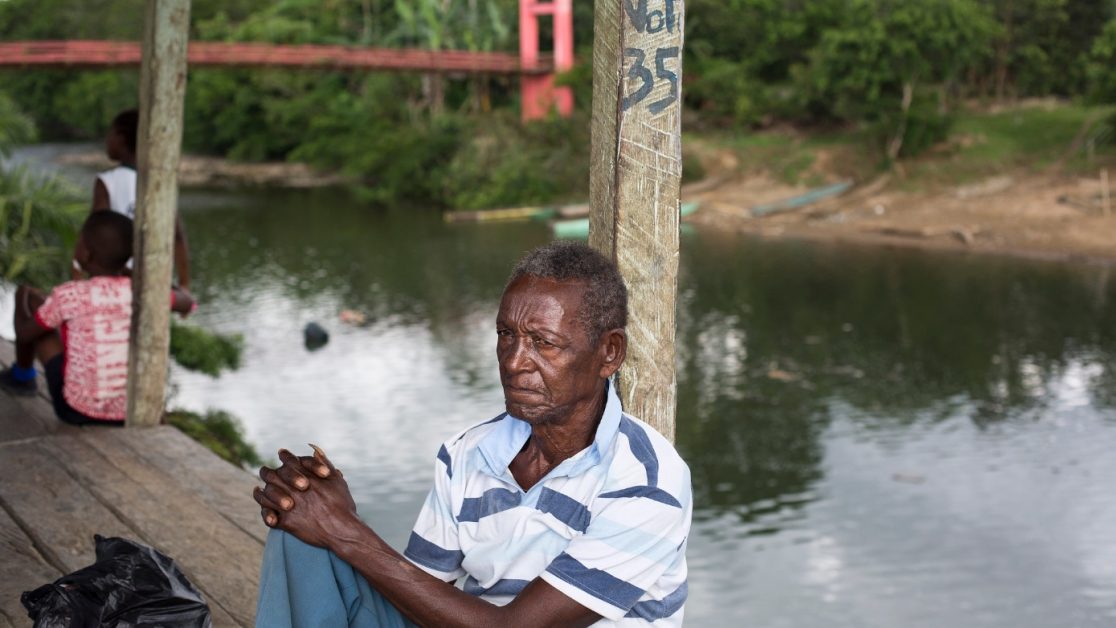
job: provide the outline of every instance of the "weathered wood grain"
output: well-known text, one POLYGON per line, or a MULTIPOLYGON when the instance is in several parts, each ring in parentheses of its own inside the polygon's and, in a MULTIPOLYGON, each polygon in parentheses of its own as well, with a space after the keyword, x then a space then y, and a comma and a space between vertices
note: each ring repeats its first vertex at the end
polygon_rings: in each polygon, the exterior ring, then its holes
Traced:
MULTIPOLYGON (((27 397, 12 395, 4 391, 0 391, 0 442, 14 441, 57 432, 72 432, 78 428, 61 423, 54 414, 50 401, 46 381, 41 372, 38 376, 39 391, 38 395, 27 397)), ((6 367, 12 364, 15 358, 14 345, 8 341, 0 340, 0 364, 6 367)))
POLYGON ((673 440, 676 396, 674 339, 678 262, 681 160, 680 106, 681 60, 684 26, 684 0, 628 0, 595 3, 594 73, 592 130, 590 244, 616 261, 629 289, 628 356, 619 376, 619 388, 626 411, 646 421, 673 440))
POLYGON ((216 512, 262 543, 266 542, 268 528, 261 523, 258 504, 251 497, 253 488, 258 484, 256 476, 222 460, 201 445, 172 426, 160 426, 152 429, 134 430, 121 430, 108 434, 89 435, 111 441, 128 448, 129 454, 122 450, 121 455, 131 455, 158 470, 176 482, 182 490, 195 492, 216 512))
POLYGON ((169 323, 168 296, 171 288, 174 232, 177 207, 177 173, 181 147, 190 5, 190 0, 162 0, 147 3, 141 70, 137 197, 136 203, 134 297, 130 343, 128 385, 128 426, 149 426, 158 424, 163 412, 169 345, 169 323))
POLYGON ((31 627, 32 623, 20 601, 20 596, 23 591, 32 590, 44 584, 52 582, 63 574, 46 562, 26 535, 4 510, 0 508, 0 627, 23 626, 31 627))
POLYGON ((0 445, 0 502, 22 526, 50 564, 65 574, 95 562, 93 536, 130 536, 133 532, 59 464, 55 456, 43 447, 44 438, 33 442, 0 445))
POLYGON ((38 416, 28 414, 21 403, 7 393, 0 391, 0 442, 4 442, 25 439, 40 436, 48 432, 48 428, 38 416))
MULTIPOLYGON (((241 626, 253 624, 260 562, 262 558, 262 545, 211 508, 195 493, 183 489, 179 483, 112 442, 105 434, 89 431, 77 437, 67 436, 46 438, 44 444, 73 475, 82 478, 90 492, 133 529, 138 539, 159 549, 175 559, 193 583, 204 592, 214 612, 223 609, 241 626)), ((224 463, 206 450, 213 460, 200 462, 224 463)))

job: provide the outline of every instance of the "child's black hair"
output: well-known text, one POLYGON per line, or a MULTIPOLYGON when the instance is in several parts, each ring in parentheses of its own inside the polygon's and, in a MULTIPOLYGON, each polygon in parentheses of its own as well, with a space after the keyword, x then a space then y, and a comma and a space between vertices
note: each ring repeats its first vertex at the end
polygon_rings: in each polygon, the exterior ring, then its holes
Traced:
POLYGON ((118 271, 124 268, 127 262, 133 255, 133 221, 126 216, 110 210, 102 210, 91 213, 82 227, 81 236, 90 255, 97 264, 110 271, 118 271))
POLYGON ((129 109, 119 113, 113 120, 111 126, 122 134, 130 151, 134 154, 137 147, 137 141, 139 121, 139 113, 137 109, 129 109))

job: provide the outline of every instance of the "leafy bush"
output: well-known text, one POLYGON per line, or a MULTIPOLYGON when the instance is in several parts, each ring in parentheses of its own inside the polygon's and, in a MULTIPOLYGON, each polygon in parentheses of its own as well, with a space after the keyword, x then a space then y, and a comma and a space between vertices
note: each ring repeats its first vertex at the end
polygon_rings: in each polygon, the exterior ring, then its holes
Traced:
POLYGON ((170 355, 180 365, 187 369, 203 373, 216 378, 222 370, 235 370, 240 367, 243 348, 243 339, 240 335, 231 336, 218 334, 193 326, 184 325, 171 322, 170 355))
MULTIPOLYGON (((24 283, 47 288, 64 279, 68 270, 69 254, 73 247, 83 211, 75 191, 56 178, 31 176, 24 168, 0 169, 0 278, 12 283, 24 283)), ((0 92, 0 155, 7 155, 14 144, 32 141, 37 134, 30 117, 23 114, 9 97, 0 92)))
POLYGON ((164 420, 212 451, 225 460, 241 467, 258 467, 264 463, 255 448, 245 440, 242 427, 238 419, 227 412, 210 410, 203 415, 180 409, 167 412, 164 416, 164 420))
POLYGON ((1095 41, 1089 59, 1087 70, 1090 98, 1099 103, 1116 103, 1116 45, 1116 19, 1108 22, 1103 32, 1095 41))
POLYGON ((744 63, 722 58, 711 58, 694 63, 692 74, 696 77, 684 92, 685 100, 699 111, 711 117, 714 122, 738 126, 749 126, 758 124, 770 110, 764 98, 765 86, 749 74, 744 63))
POLYGON ((589 127, 587 118, 581 115, 571 119, 554 118, 522 125, 516 117, 505 114, 478 121, 471 128, 471 137, 462 143, 443 172, 440 200, 451 207, 462 209, 480 209, 540 204, 556 201, 582 201, 588 198, 589 127))
POLYGON ((85 210, 73 190, 56 179, 30 176, 24 168, 19 169, 0 171, 0 277, 8 282, 26 284, 47 288, 66 279, 70 257, 85 210))
POLYGON ((23 113, 12 99, 6 94, 0 92, 0 155, 8 156, 13 145, 34 141, 36 134, 36 128, 31 117, 23 113))
MULTIPOLYGON (((919 91, 914 96, 909 110, 906 114, 906 120, 902 143, 897 158, 913 157, 948 139, 956 117, 943 107, 935 95, 919 91)), ((880 116, 880 120, 874 127, 874 134, 882 150, 886 151, 888 143, 893 139, 903 119, 903 113, 899 111, 889 111, 880 116)))

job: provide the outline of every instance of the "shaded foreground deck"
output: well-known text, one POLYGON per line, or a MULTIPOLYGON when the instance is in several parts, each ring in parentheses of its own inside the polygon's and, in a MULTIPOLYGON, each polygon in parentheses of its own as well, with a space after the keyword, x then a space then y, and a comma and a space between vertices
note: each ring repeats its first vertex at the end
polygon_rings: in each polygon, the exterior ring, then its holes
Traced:
MULTIPOLYGON (((250 496, 254 476, 231 465, 169 425, 146 429, 78 428, 62 424, 54 416, 45 392, 45 381, 40 381, 41 395, 33 398, 14 397, 0 391, 0 628, 32 625, 19 601, 20 594, 94 562, 93 534, 127 537, 155 547, 174 558, 193 583, 205 594, 216 626, 249 626, 253 625, 260 559, 267 531, 250 496)), ((7 367, 13 360, 13 345, 0 340, 0 363, 7 367)))

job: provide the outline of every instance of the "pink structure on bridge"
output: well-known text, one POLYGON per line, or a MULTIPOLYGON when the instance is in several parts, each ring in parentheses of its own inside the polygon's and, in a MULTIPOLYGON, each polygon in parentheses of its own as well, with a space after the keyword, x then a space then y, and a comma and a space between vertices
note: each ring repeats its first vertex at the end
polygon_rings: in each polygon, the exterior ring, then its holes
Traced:
MULTIPOLYGON (((565 72, 573 68, 574 58, 572 0, 554 0, 547 2, 539 0, 519 0, 519 29, 520 61, 521 67, 535 67, 540 59, 539 16, 548 15, 553 16, 553 69, 557 72, 565 72)), ((561 115, 568 116, 572 113, 574 103, 572 90, 568 87, 556 87, 554 83, 555 72, 545 74, 525 75, 521 76, 521 113, 524 120, 538 119, 546 116, 552 107, 556 106, 561 115)))

